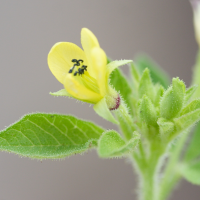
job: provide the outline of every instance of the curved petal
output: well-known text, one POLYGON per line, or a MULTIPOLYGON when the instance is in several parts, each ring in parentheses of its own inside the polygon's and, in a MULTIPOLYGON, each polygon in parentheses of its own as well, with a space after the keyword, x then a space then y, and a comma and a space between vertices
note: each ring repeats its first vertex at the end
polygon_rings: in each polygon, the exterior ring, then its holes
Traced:
POLYGON ((91 90, 90 90, 83 85, 78 81, 76 79, 72 74, 68 74, 65 79, 64 82, 64 86, 68 93, 73 97, 82 101, 84 101, 90 103, 95 104, 102 99, 102 96, 100 94, 96 93, 91 90))
POLYGON ((97 39, 93 33, 88 29, 87 28, 83 28, 81 31, 81 43, 87 58, 89 66, 88 69, 89 74, 95 78, 95 75, 91 61, 91 50, 95 47, 100 47, 99 44, 98 40, 97 39))
POLYGON ((48 64, 50 69, 53 74, 57 79, 59 82, 64 83, 64 80, 69 71, 69 70, 73 65, 72 59, 76 59, 79 60, 79 59, 83 60, 85 65, 87 65, 87 62, 85 54, 81 48, 76 45, 72 43, 66 42, 59 42, 61 43, 57 43, 53 46, 48 55, 48 64))
POLYGON ((105 96, 107 91, 107 86, 106 73, 107 58, 105 53, 101 48, 97 47, 96 47, 92 49, 91 54, 92 62, 92 66, 94 69, 95 75, 96 73, 96 78, 100 93, 103 96, 105 96))

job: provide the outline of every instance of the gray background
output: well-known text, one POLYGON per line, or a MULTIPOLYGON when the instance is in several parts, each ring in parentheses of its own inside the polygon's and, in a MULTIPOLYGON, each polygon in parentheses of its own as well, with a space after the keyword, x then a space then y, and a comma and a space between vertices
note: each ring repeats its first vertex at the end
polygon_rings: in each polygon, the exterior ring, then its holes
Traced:
MULTIPOLYGON (((49 50, 58 41, 69 41, 80 45, 80 32, 82 27, 86 27, 93 31, 97 37, 101 46, 112 59, 131 59, 139 52, 146 52, 151 56, 172 76, 179 76, 189 87, 197 47, 194 37, 192 21, 192 10, 188 0, 90 0, 36 0, 32 1, 24 0, 0 0, 0 91, 1 95, 0 114, 0 129, 3 129, 27 113, 36 112, 52 112, 76 115, 81 118, 92 120, 108 129, 116 127, 102 119, 94 113, 93 109, 86 104, 82 104, 66 98, 55 98, 49 95, 50 91, 57 91, 63 87, 49 71, 46 60, 49 50)), ((0 200, 56 200, 76 200, 80 199, 87 200, 107 200, 136 199, 135 193, 136 189, 137 177, 132 175, 132 168, 129 162, 125 160, 107 160, 99 159, 95 151, 91 151, 83 156, 74 156, 61 161, 39 161, 20 157, 16 155, 0 152, 1 165, 0 170, 0 200)), ((200 191, 198 187, 182 182, 171 199, 194 200, 200 199, 200 191)), ((124 66, 124 72, 128 72, 124 66)))

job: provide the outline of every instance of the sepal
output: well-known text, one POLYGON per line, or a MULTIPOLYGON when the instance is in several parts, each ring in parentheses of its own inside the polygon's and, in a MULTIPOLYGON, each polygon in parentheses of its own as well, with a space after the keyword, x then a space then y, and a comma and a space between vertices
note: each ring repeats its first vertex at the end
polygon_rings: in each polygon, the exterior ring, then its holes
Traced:
POLYGON ((65 90, 67 89, 62 89, 58 91, 53 93, 52 92, 48 93, 53 96, 66 96, 71 97, 71 95, 65 90))
POLYGON ((93 106, 94 109, 96 113, 102 117, 103 118, 115 124, 118 124, 118 122, 114 117, 109 109, 107 105, 106 100, 104 97, 103 99, 101 99, 98 103, 93 106))

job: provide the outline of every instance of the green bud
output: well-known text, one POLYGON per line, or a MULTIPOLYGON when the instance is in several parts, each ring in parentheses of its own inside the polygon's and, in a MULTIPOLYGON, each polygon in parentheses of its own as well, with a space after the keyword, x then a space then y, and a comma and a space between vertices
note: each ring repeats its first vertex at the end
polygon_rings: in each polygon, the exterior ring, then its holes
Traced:
POLYGON ((142 122, 144 122, 148 125, 156 126, 157 124, 157 117, 155 108, 150 99, 145 95, 144 95, 140 103, 139 111, 139 115, 142 122))
POLYGON ((182 110, 181 115, 183 115, 196 110, 196 109, 200 109, 200 99, 197 99, 195 100, 190 103, 182 110))
POLYGON ((149 69, 146 68, 143 73, 140 81, 138 90, 139 94, 139 98, 142 98, 144 94, 145 95, 148 96, 152 101, 153 103, 154 101, 154 89, 152 81, 150 76, 149 69))
POLYGON ((181 110, 183 105, 185 92, 185 85, 183 81, 179 80, 179 78, 173 78, 172 82, 172 86, 168 88, 166 92, 164 94, 160 104, 160 113, 161 117, 168 119, 171 119, 178 115, 178 114, 181 110))

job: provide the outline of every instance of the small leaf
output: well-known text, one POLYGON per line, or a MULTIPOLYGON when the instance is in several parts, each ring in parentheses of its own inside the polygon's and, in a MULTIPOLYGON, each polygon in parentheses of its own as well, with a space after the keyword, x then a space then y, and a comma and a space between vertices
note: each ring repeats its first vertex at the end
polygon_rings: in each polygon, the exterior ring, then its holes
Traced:
POLYGON ((200 162, 198 162, 196 163, 191 164, 184 166, 182 166, 180 172, 181 174, 185 179, 193 184, 195 184, 200 185, 200 162))
POLYGON ((107 65, 107 74, 106 72, 107 79, 109 77, 112 72, 113 71, 117 68, 119 67, 130 63, 134 61, 130 60, 120 60, 110 61, 109 59, 109 63, 107 65))
POLYGON ((135 87, 135 89, 137 89, 139 84, 140 79, 140 75, 136 67, 135 66, 135 65, 132 61, 131 66, 131 71, 133 83, 135 87))
POLYGON ((169 134, 173 132, 174 130, 174 123, 163 118, 159 118, 157 122, 159 126, 159 130, 162 138, 165 139, 169 136, 169 134))
POLYGON ((194 100, 190 103, 182 110, 181 115, 183 115, 196 110, 196 109, 200 109, 200 99, 195 99, 197 100, 194 100))
POLYGON ((142 98, 144 94, 145 95, 148 96, 152 101, 153 103, 154 101, 154 89, 151 79, 149 72, 150 71, 146 68, 143 73, 140 81, 138 90, 139 94, 139 98, 142 98))
POLYGON ((128 82, 126 77, 123 74, 121 70, 117 69, 115 69, 110 76, 110 81, 111 85, 113 85, 116 91, 120 92, 120 96, 122 96, 123 100, 124 98, 126 104, 127 104, 129 108, 131 107, 131 103, 129 97, 129 96, 132 92, 131 88, 128 82))
POLYGON ((58 91, 53 93, 51 92, 49 93, 53 96, 70 96, 71 98, 71 95, 64 89, 62 89, 58 91))
POLYGON ((91 122, 83 121, 72 116, 53 114, 34 113, 36 114, 30 114, 25 116, 17 122, 6 129, 0 132, 0 150, 15 153, 27 157, 35 158, 40 159, 52 159, 61 158, 78 153, 81 153, 97 145, 97 141, 103 132, 104 130, 91 122))
POLYGON ((162 85, 157 86, 159 87, 156 92, 155 100, 154 104, 157 108, 158 107, 160 106, 160 102, 162 97, 164 93, 164 89, 162 85))
POLYGON ((200 120, 200 109, 196 109, 198 110, 193 111, 181 116, 182 117, 176 118, 174 119, 174 123, 177 131, 179 131, 179 132, 184 130, 188 128, 193 125, 200 120))
POLYGON ((144 95, 141 102, 140 101, 139 114, 140 118, 142 122, 144 122, 148 125, 156 126, 157 124, 157 117, 155 108, 150 99, 145 95, 144 95))
POLYGON ((100 157, 120 157, 124 155, 132 152, 137 145, 139 141, 139 135, 135 133, 133 138, 126 143, 116 131, 112 130, 108 131, 106 131, 102 136, 99 141, 98 148, 98 153, 100 157))
POLYGON ((185 153, 185 159, 186 161, 190 161, 200 156, 200 123, 199 123, 195 126, 195 130, 194 132, 191 140, 187 149, 185 153))
POLYGON ((187 103, 193 95, 197 89, 198 87, 198 85, 194 85, 192 86, 186 90, 185 97, 185 102, 187 103))
POLYGON ((98 102, 98 103, 93 106, 94 109, 97 114, 103 118, 115 124, 118 124, 118 120, 117 122, 116 120, 109 109, 108 110, 108 106, 107 106, 105 98, 104 98, 102 99, 98 102))
POLYGON ((157 83, 161 84, 164 88, 167 88, 169 86, 170 82, 170 80, 168 74, 161 68, 150 58, 146 55, 141 55, 143 56, 139 56, 135 58, 136 65, 141 73, 147 68, 150 70, 150 75, 154 84, 157 83))
POLYGON ((171 119, 178 115, 178 114, 181 110, 184 102, 185 88, 185 84, 177 78, 173 78, 172 82, 172 86, 168 88, 166 92, 164 94, 162 100, 161 98, 160 107, 160 111, 161 117, 168 119, 171 119))

